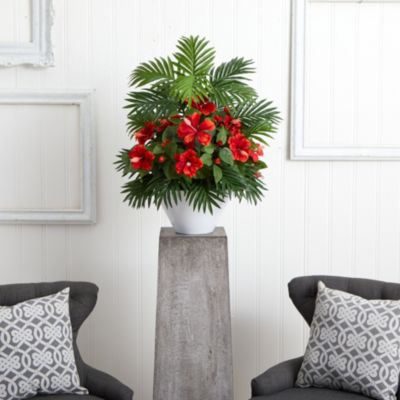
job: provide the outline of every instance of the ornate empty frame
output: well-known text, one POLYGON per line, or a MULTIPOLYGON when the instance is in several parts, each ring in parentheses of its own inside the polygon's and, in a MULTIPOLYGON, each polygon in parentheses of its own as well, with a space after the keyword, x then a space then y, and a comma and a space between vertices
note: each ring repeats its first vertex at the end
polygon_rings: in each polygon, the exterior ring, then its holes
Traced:
MULTIPOLYGON (((352 3, 356 5, 356 3, 380 4, 385 3, 399 3, 400 0, 292 0, 292 23, 291 88, 291 141, 290 156, 292 160, 400 160, 400 146, 397 140, 391 142, 388 136, 378 144, 372 143, 360 143, 348 144, 344 139, 342 143, 327 141, 320 143, 316 140, 310 140, 310 134, 306 126, 306 117, 308 118, 310 111, 306 109, 306 96, 311 92, 307 92, 306 77, 309 72, 307 66, 307 30, 310 23, 307 8, 316 3, 352 3)), ((345 119, 333 120, 334 126, 343 126, 341 135, 351 134, 343 130, 350 129, 345 125, 345 119)), ((314 55, 317 59, 326 58, 328 53, 314 55)), ((320 105, 330 100, 325 98, 319 98, 320 105)), ((384 132, 389 131, 391 123, 387 123, 384 132)), ((325 129, 320 123, 321 134, 325 129)), ((341 79, 343 75, 338 75, 337 82, 341 79)), ((347 87, 340 88, 343 94, 347 87)), ((333 44, 327 42, 326 49, 333 44)), ((392 132, 396 126, 391 126, 392 132)), ((314 107, 312 113, 317 112, 314 107)), ((325 130, 329 130, 328 123, 325 130)), ((361 114, 362 119, 366 114, 361 114)), ((383 108, 382 104, 377 106, 383 108)), ((400 62, 396 58, 396 63, 400 62)), ((374 112, 373 108, 370 113, 374 112)))
MULTIPOLYGON (((19 223, 54 224, 94 223, 96 218, 95 185, 95 154, 93 114, 92 110, 93 104, 91 91, 74 91, 66 93, 60 92, 35 92, 9 91, 0 93, 0 107, 4 105, 21 106, 32 105, 47 106, 56 105, 77 107, 77 128, 79 132, 78 144, 79 152, 76 156, 80 166, 76 183, 80 206, 63 209, 45 208, 36 209, 28 206, 18 209, 0 209, 0 223, 19 223)), ((38 117, 38 126, 36 130, 40 135, 41 129, 40 122, 42 117, 38 117)), ((49 186, 48 190, 57 190, 49 186)), ((55 125, 53 129, 59 129, 55 125)), ((34 126, 31 132, 35 132, 34 126)))
POLYGON ((51 0, 30 0, 31 4, 31 42, 0 42, 0 66, 6 66, 29 65, 40 67, 46 67, 54 65, 54 59, 51 36, 51 32, 53 21, 53 9, 51 0))

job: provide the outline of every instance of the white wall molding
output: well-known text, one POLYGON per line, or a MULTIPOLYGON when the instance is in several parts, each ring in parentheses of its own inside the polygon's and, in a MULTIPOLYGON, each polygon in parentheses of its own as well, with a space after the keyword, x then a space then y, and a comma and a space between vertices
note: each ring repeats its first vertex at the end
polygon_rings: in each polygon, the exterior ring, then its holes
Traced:
POLYGON ((10 67, 20 65, 30 65, 38 67, 48 67, 54 65, 54 58, 51 33, 54 17, 52 0, 31 0, 31 30, 32 38, 31 42, 25 43, 10 42, 0 43, 0 66, 10 67))
MULTIPOLYGON (((395 146, 390 144, 382 143, 378 145, 348 145, 326 144, 322 145, 312 144, 307 144, 305 124, 305 110, 306 88, 305 82, 306 72, 306 45, 307 11, 308 3, 360 3, 360 1, 354 0, 297 0, 292 2, 292 31, 291 88, 291 134, 290 155, 292 160, 400 160, 400 146, 395 146)), ((391 3, 400 2, 400 0, 383 0, 381 1, 363 0, 363 2, 374 3, 391 3)), ((326 99, 321 99, 322 104, 326 99)))
POLYGON ((79 107, 79 119, 80 153, 81 166, 80 179, 81 207, 76 209, 30 209, 0 210, 0 223, 45 224, 59 224, 94 223, 96 216, 96 207, 95 198, 96 194, 95 175, 95 147, 93 113, 93 95, 91 91, 83 90, 66 92, 50 91, 33 91, 27 92, 19 90, 5 91, 0 93, 0 105, 46 105, 75 105, 79 107))

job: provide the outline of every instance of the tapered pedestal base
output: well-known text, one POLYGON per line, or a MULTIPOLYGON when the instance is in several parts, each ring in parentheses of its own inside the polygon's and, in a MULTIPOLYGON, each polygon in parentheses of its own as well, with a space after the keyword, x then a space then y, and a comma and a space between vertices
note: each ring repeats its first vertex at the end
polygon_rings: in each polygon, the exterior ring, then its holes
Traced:
POLYGON ((154 400, 233 400, 233 376, 231 330, 227 244, 227 238, 223 228, 217 228, 212 234, 187 236, 177 234, 170 228, 162 228, 160 236, 156 336, 155 372, 154 387, 154 400))

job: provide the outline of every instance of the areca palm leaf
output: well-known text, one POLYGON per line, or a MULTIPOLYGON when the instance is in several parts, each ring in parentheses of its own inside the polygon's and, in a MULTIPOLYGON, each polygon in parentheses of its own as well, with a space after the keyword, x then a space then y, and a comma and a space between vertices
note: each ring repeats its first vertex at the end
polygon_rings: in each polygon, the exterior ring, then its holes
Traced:
POLYGON ((196 210, 206 212, 207 210, 213 213, 213 208, 220 208, 221 203, 223 203, 224 199, 220 192, 213 188, 205 186, 202 182, 194 182, 188 187, 188 191, 186 197, 190 205, 196 210))
POLYGON ((255 71, 253 67, 251 67, 254 61, 241 58, 234 58, 228 62, 223 63, 216 68, 211 70, 210 75, 210 82, 214 96, 219 103, 225 105, 231 105, 237 102, 247 101, 253 99, 257 96, 256 91, 245 82, 249 80, 247 76, 255 71))
POLYGON ((130 77, 130 85, 139 87, 144 86, 153 82, 161 80, 164 81, 173 81, 176 77, 173 61, 169 57, 165 58, 161 57, 160 58, 156 58, 148 62, 140 64, 132 73, 130 77))
POLYGON ((220 83, 213 85, 211 82, 213 96, 219 105, 230 106, 246 101, 256 98, 257 95, 255 90, 245 83, 228 81, 221 81, 220 83))
POLYGON ((202 100, 206 98, 210 91, 210 87, 209 82, 205 77, 200 77, 190 75, 186 76, 182 76, 176 79, 176 80, 172 86, 172 90, 175 96, 182 101, 188 100, 190 104, 192 99, 202 100))
POLYGON ((254 63, 253 60, 248 60, 241 58, 236 57, 227 62, 221 64, 210 72, 212 84, 217 84, 223 81, 236 81, 243 82, 249 80, 249 79, 246 75, 250 74, 255 72, 255 69, 250 66, 254 63))
POLYGON ((207 75, 212 68, 215 56, 215 50, 209 46, 209 42, 205 39, 198 36, 192 36, 188 37, 183 37, 179 40, 177 45, 178 51, 173 55, 179 68, 186 75, 198 76, 207 75))
POLYGON ((139 173, 131 168, 131 164, 129 156, 129 149, 123 149, 117 154, 117 159, 114 163, 115 167, 116 165, 116 170, 121 172, 123 177, 127 175, 131 177, 139 173))
POLYGON ((159 91, 151 89, 146 89, 130 93, 126 100, 128 104, 124 107, 129 110, 128 117, 141 116, 146 116, 150 114, 154 115, 158 118, 163 116, 167 116, 178 111, 179 107, 179 103, 174 98, 170 97, 166 91, 159 91))
POLYGON ((258 101, 250 101, 240 104, 233 109, 232 114, 241 120, 246 128, 245 131, 249 134, 256 132, 263 136, 268 136, 268 132, 272 132, 275 130, 275 126, 280 120, 279 113, 276 107, 272 107, 272 102, 264 100, 258 101))
POLYGON ((174 55, 175 61, 175 65, 178 75, 172 87, 174 93, 181 101, 188 100, 189 105, 193 98, 202 100, 210 93, 210 85, 208 75, 213 65, 215 54, 215 50, 209 46, 209 42, 202 38, 190 36, 191 37, 182 37, 179 41, 177 46, 178 50, 174 55))

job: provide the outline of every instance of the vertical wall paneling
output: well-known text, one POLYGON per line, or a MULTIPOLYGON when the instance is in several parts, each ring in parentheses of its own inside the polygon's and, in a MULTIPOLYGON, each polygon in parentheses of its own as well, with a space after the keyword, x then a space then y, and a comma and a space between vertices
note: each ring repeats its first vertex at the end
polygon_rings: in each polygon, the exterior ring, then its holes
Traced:
MULTIPOLYGON (((91 363, 116 375, 134 388, 137 400, 151 400, 152 392, 158 238, 159 227, 169 223, 161 210, 132 210, 123 203, 120 188, 123 181, 112 166, 118 149, 132 145, 126 134, 126 112, 123 108, 131 70, 140 62, 172 51, 176 41, 181 35, 196 34, 208 37, 217 50, 217 62, 223 62, 237 55, 255 59, 257 71, 252 81, 262 96, 273 100, 281 111, 283 120, 277 137, 264 152, 269 167, 263 175, 269 190, 258 208, 234 201, 228 205, 221 221, 228 233, 234 354, 235 399, 250 398, 250 378, 277 362, 302 353, 309 332, 287 295, 287 282, 295 276, 306 274, 336 274, 399 281, 400 274, 400 162, 294 162, 288 160, 290 0, 227 0, 202 2, 170 1, 54 0, 55 22, 53 33, 56 64, 54 68, 38 69, 24 67, 0 69, 0 89, 94 89, 96 107, 98 223, 92 226, 0 226, 1 283, 65 279, 94 281, 100 289, 98 306, 81 333, 80 344, 84 356, 91 363)), ((368 126, 368 142, 398 143, 398 132, 390 128, 397 123, 396 103, 387 103, 387 94, 398 89, 387 77, 400 67, 400 56, 391 64, 385 61, 393 54, 399 54, 399 9, 388 4, 324 4, 312 3, 313 23, 309 26, 310 46, 317 45, 316 33, 329 44, 319 58, 312 55, 305 82, 330 100, 323 105, 315 95, 306 100, 306 123, 317 143, 352 145, 360 139, 359 133, 368 126), (360 60, 370 56, 374 77, 369 83, 367 75, 360 74, 360 60), (318 88, 312 78, 317 72, 324 76, 324 84, 318 88), (351 24, 353 32, 350 36, 340 29, 343 24, 351 24), (368 96, 369 86, 378 96, 368 96), (366 22, 375 20, 372 30, 366 22), (342 82, 348 82, 344 93, 342 82)), ((72 182, 74 173, 68 168, 74 144, 67 139, 60 140, 59 154, 53 150, 54 144, 45 139, 33 144, 38 154, 31 162, 44 171, 38 182, 42 185, 57 185, 57 176, 46 170, 46 166, 57 162, 60 179, 72 182)), ((0 169, 10 169, 10 182, 2 182, 1 202, 17 194, 27 175, 20 160, 14 165, 0 145, 0 169)), ((17 3, 8 0, 0 3, 0 13, 18 13, 17 3)), ((67 138, 68 126, 56 123, 54 138, 67 138)), ((0 140, 6 138, 13 128, 11 121, 0 128, 0 140)), ((67 205, 73 203, 73 193, 69 189, 61 196, 67 205)), ((23 38, 25 33, 16 29, 12 34, 23 38)), ((6 34, 1 26, 0 38, 6 34)))

